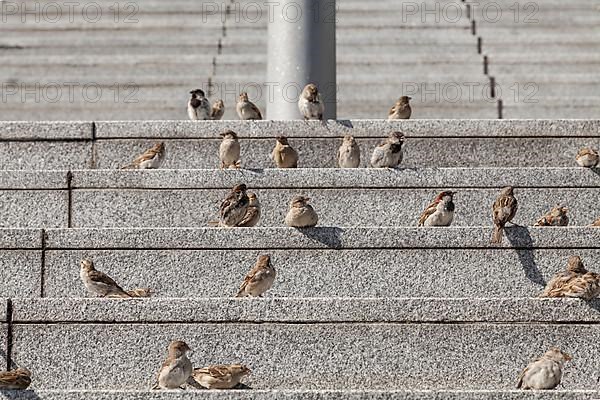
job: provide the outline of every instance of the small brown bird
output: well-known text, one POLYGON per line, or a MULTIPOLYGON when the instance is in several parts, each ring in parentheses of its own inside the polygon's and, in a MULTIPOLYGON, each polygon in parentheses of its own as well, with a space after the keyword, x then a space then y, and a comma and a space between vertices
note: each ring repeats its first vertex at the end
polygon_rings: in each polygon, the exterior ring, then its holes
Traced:
POLYGON ((240 145, 237 134, 233 130, 228 130, 220 135, 223 139, 220 145, 219 151, 219 155, 221 163, 220 169, 225 169, 229 168, 238 169, 241 167, 240 152, 240 145))
POLYGON ((249 198, 248 198, 246 185, 240 184, 234 187, 222 203, 220 207, 220 226, 227 227, 235 227, 243 220, 246 214, 249 203, 249 198))
POLYGON ((350 135, 346 135, 343 139, 342 143, 338 151, 337 158, 339 168, 355 168, 359 167, 360 163, 360 149, 354 137, 350 135))
POLYGON ((87 289, 92 293, 99 296, 104 297, 131 298, 132 296, 126 292, 111 278, 107 275, 101 272, 96 270, 92 261, 88 259, 82 259, 80 266, 80 278, 87 289))
POLYGON ((121 167, 121 169, 156 169, 160 167, 164 160, 166 155, 164 143, 161 142, 156 144, 134 160, 131 164, 121 167))
POLYGON ((322 100, 317 87, 315 84, 310 83, 305 86, 300 96, 298 101, 298 105, 299 109, 305 120, 323 120, 323 116, 325 107, 324 103, 322 100))
POLYGON ((24 390, 28 388, 31 383, 31 372, 24 368, 18 368, 11 371, 4 371, 0 372, 0 390, 24 390))
POLYGON ((594 221, 591 225, 593 227, 600 227, 600 218, 598 218, 598 219, 594 221))
POLYGON ((434 200, 422 213, 418 223, 419 226, 450 226, 453 220, 455 208, 455 205, 453 199, 455 192, 448 191, 444 191, 439 193, 434 200))
POLYGON ((260 255, 255 264, 245 278, 236 296, 237 297, 259 297, 272 287, 277 273, 271 263, 270 255, 260 255))
POLYGON ((597 150, 589 147, 585 147, 580 150, 576 156, 576 161, 579 166, 588 168, 592 168, 597 166, 600 160, 600 156, 597 150))
POLYGON ((187 109, 188 115, 191 120, 209 120, 211 112, 210 104, 208 100, 205 96, 205 92, 200 89, 196 89, 190 92, 191 96, 188 102, 187 109))
POLYGON ((257 106, 248 99, 248 95, 246 92, 242 92, 239 97, 236 107, 237 114, 241 120, 262 120, 262 116, 261 112, 257 106))
POLYGON ((396 168, 401 162, 403 158, 402 146, 406 136, 401 132, 393 132, 379 145, 374 150, 371 159, 371 165, 375 168, 396 168))
POLYGON ((240 227, 253 227, 257 225, 260 219, 261 213, 260 204, 256 194, 251 192, 247 192, 247 197, 248 195, 249 202, 246 213, 244 217, 241 222, 236 226, 240 227))
POLYGON ((408 96, 401 96, 390 110, 388 114, 388 120, 405 119, 409 119, 412 111, 409 102, 412 98, 408 96))
POLYGON ((133 298, 148 298, 152 295, 152 290, 149 288, 137 288, 130 290, 126 291, 127 294, 133 298))
POLYGON ((203 387, 209 389, 232 389, 238 385, 245 376, 251 373, 250 369, 244 365, 238 364, 231 365, 218 365, 195 369, 192 374, 194 380, 203 387))
POLYGON ((311 205, 307 203, 311 200, 307 197, 301 196, 295 196, 291 201, 289 210, 285 218, 285 223, 287 226, 299 228, 312 227, 316 226, 318 219, 317 214, 311 205))
POLYGON ((212 105, 210 117, 213 120, 221 120, 224 115, 225 110, 225 106, 223 100, 218 100, 212 105))
POLYGON ((562 289, 559 296, 553 296, 556 297, 580 298, 584 300, 589 301, 597 297, 600 293, 600 274, 592 272, 587 272, 568 281, 562 289))
POLYGON ((184 341, 173 341, 169 344, 168 351, 168 357, 163 363, 159 371, 157 381, 153 389, 181 389, 191 375, 193 367, 191 362, 188 358, 186 353, 192 350, 184 341))
POLYGON ((534 226, 568 226, 569 220, 567 215, 568 209, 565 207, 558 205, 551 209, 551 211, 546 214, 539 219, 537 221, 534 226))
POLYGON ((566 270, 556 273, 550 281, 546 285, 544 290, 539 297, 562 297, 563 289, 568 282, 575 278, 579 277, 588 272, 579 256, 571 256, 568 261, 566 270))
POLYGON ((502 189, 501 193, 494 203, 492 208, 493 212, 493 220, 495 227, 493 234, 491 243, 496 243, 494 244, 502 243, 503 233, 505 225, 513 219, 518 209, 518 203, 513 193, 515 188, 509 186, 502 189))
POLYGON ((518 382, 516 387, 525 390, 531 389, 536 390, 544 390, 553 389, 559 385, 562 377, 562 372, 565 362, 572 360, 572 358, 569 354, 562 352, 559 348, 551 347, 542 357, 531 363, 520 373, 518 382))
POLYGON ((277 140, 271 156, 272 159, 275 163, 278 168, 297 168, 298 161, 299 157, 295 149, 290 146, 286 137, 284 136, 278 136, 276 140, 277 140))

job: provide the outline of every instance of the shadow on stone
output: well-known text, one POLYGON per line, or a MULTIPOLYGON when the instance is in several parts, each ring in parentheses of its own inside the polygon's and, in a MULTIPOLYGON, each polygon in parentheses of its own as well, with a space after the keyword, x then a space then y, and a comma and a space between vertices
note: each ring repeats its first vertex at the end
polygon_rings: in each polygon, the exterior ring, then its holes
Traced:
POLYGON ((586 302, 589 307, 597 311, 598 312, 600 312, 600 299, 597 298, 586 302))
POLYGON ((0 390, 0 398, 8 400, 41 400, 41 398, 37 395, 35 391, 31 390, 0 390))
POLYGON ((509 226, 511 227, 506 227, 504 233, 510 243, 516 250, 520 262, 526 277, 531 281, 544 287, 546 283, 536 264, 533 249, 533 240, 527 227, 515 226, 509 226))
POLYGON ((320 243, 330 248, 342 248, 342 241, 341 236, 343 232, 343 229, 338 227, 315 227, 313 228, 296 228, 297 231, 301 233, 307 237, 320 243))

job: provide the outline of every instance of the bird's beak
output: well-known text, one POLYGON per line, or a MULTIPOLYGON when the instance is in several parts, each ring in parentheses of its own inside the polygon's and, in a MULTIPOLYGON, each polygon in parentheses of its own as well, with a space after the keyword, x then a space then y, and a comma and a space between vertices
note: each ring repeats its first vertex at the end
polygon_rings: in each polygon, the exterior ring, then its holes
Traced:
POLYGON ((408 97, 408 100, 412 100, 412 97, 408 97))

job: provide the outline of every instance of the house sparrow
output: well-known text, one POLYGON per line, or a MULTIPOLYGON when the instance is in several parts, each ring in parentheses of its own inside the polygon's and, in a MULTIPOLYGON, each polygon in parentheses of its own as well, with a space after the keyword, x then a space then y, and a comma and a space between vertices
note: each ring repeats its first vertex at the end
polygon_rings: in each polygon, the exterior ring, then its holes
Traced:
POLYGON ((211 112, 210 119, 215 120, 221 120, 224 114, 225 110, 225 106, 223 100, 217 100, 212 106, 211 112))
POLYGON ((534 226, 568 226, 569 220, 567 214, 568 208, 557 205, 549 212, 545 215, 538 219, 534 226))
POLYGON ((207 120, 211 119, 211 107, 209 102, 205 95, 204 91, 200 89, 197 89, 190 92, 192 96, 188 102, 187 109, 190 120, 207 120))
POLYGON ((147 298, 151 296, 152 292, 153 291, 149 288, 134 288, 136 289, 126 291, 127 294, 133 298, 147 298))
POLYGON ((246 213, 242 221, 237 224, 238 227, 253 227, 257 225, 260 219, 261 213, 260 204, 256 194, 249 192, 247 194, 249 202, 246 213))
POLYGON ((587 147, 581 149, 576 156, 576 161, 579 166, 583 167, 592 168, 597 166, 600 160, 599 154, 597 150, 587 147))
POLYGON ((259 297, 272 287, 277 273, 271 263, 270 255, 260 255, 255 264, 245 278, 236 296, 237 297, 259 297))
POLYGON ((92 293, 99 296, 104 297, 130 298, 133 297, 126 292, 111 278, 107 275, 95 269, 92 261, 88 259, 82 259, 80 266, 80 278, 87 289, 92 293))
POLYGON ((237 135, 233 130, 228 130, 220 135, 223 139, 220 145, 219 151, 219 155, 221 163, 220 169, 225 169, 230 168, 239 169, 241 165, 240 154, 240 146, 237 135))
POLYGON ((403 119, 409 119, 411 115, 411 108, 409 102, 412 98, 408 96, 401 96, 390 110, 388 114, 388 120, 403 119))
POLYGON ((239 97, 236 107, 237 114, 241 120, 262 120, 262 115, 258 107, 248 99, 248 96, 246 92, 242 92, 239 97))
POLYGON ((559 297, 580 298, 584 300, 589 301, 597 297, 600 293, 600 274, 592 272, 587 272, 585 274, 575 277, 567 282, 561 289, 559 295, 552 297, 559 297))
POLYGON ((600 218, 599 218, 590 225, 593 227, 600 227, 600 218))
POLYGON ((403 157, 402 146, 405 139, 403 132, 394 132, 389 135, 390 136, 374 149, 371 159, 371 166, 377 168, 396 168, 401 162, 403 157))
POLYGON ((220 207, 220 226, 231 227, 237 226, 245 217, 249 203, 249 199, 246 192, 247 190, 246 185, 240 184, 235 186, 222 203, 220 207))
POLYGON ((164 160, 166 154, 165 147, 164 143, 161 142, 156 144, 134 160, 131 164, 121 167, 121 169, 156 169, 160 167, 164 160))
POLYGON ((299 109, 305 120, 323 120, 324 109, 325 107, 318 90, 315 84, 310 83, 305 86, 300 96, 298 101, 298 105, 299 109))
POLYGON ((558 386, 562 377, 562 370, 565 362, 573 358, 568 354, 563 352, 557 348, 551 347, 542 357, 531 363, 520 373, 518 382, 516 387, 524 390, 531 389, 538 390, 553 389, 558 386))
POLYGON ((298 161, 299 157, 297 151, 290 146, 286 137, 284 136, 278 136, 276 144, 271 155, 272 159, 275 163, 278 168, 297 168, 298 161))
POLYGON ((353 136, 347 135, 343 138, 342 143, 338 151, 337 158, 339 168, 355 168, 359 167, 360 163, 360 149, 358 145, 353 136))
POLYGON ((493 212, 493 220, 495 227, 493 234, 491 243, 497 244, 502 242, 503 233, 505 225, 513 219, 517 211, 518 205, 517 201, 513 194, 514 188, 509 186, 504 188, 494 203, 492 208, 493 212))
POLYGON ((24 390, 28 388, 31 383, 31 372, 24 368, 18 368, 11 371, 4 371, 0 372, 0 390, 24 390))
POLYGON ((309 198, 302 196, 295 196, 290 203, 290 208, 285 218, 285 223, 287 226, 299 228, 312 227, 316 226, 318 219, 317 214, 311 205, 308 204, 309 198))
POLYGON ((173 341, 169 344, 168 351, 168 357, 163 363, 159 371, 157 381, 153 389, 179 389, 184 385, 192 373, 192 364, 185 354, 191 350, 185 342, 181 341, 173 341))
POLYGON ((567 268, 565 271, 561 271, 555 274, 547 284, 544 290, 539 297, 563 297, 562 295, 564 286, 572 279, 579 277, 588 272, 579 256, 571 256, 568 261, 567 268))
POLYGON ((418 223, 419 226, 450 226, 453 220, 455 207, 453 200, 453 196, 456 192, 444 191, 439 193, 434 200, 422 213, 418 223))
POLYGON ((243 377, 251 373, 250 369, 244 365, 238 364, 234 364, 232 365, 218 365, 195 369, 192 374, 194 380, 200 385, 208 389, 231 389, 237 386, 241 381, 243 377))

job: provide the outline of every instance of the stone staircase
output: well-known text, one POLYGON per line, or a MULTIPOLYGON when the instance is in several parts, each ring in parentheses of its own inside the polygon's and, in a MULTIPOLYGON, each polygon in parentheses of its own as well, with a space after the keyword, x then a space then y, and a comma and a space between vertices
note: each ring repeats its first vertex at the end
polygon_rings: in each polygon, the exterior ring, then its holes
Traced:
POLYGON ((578 168, 573 159, 579 147, 599 144, 599 120, 412 120, 406 121, 350 120, 328 122, 238 121, 214 122, 163 121, 127 122, 0 122, 0 323, 1 355, 8 366, 20 365, 33 371, 32 391, 0 393, 0 399, 80 400, 219 399, 441 399, 551 399, 586 400, 599 398, 599 301, 536 298, 549 278, 565 266, 568 256, 579 254, 591 271, 599 271, 600 229, 586 227, 600 215, 596 200, 600 194, 599 171, 578 168), (166 344, 172 339, 183 339, 193 348, 193 365, 245 362, 254 372, 243 382, 252 389, 218 392, 198 390, 150 392, 149 388, 165 355, 166 344), (333 169, 335 153, 344 134, 355 135, 365 159, 375 145, 393 129, 407 133, 405 160, 399 170, 333 169), (558 391, 522 392, 513 390, 518 372, 553 344, 573 355, 558 391), (229 188, 240 181, 245 183, 261 200, 263 216, 258 228, 207 228, 229 188), (149 299, 117 300, 90 298, 79 279, 79 261, 86 256, 126 288, 151 287, 155 295, 149 299), (258 254, 271 254, 278 276, 272 289, 261 299, 233 299, 239 285, 258 254), (520 209, 501 246, 491 246, 491 205, 501 186, 514 184, 520 209), (419 213, 441 189, 457 190, 455 223, 450 228, 416 228, 419 213), (306 193, 320 216, 318 227, 302 230, 284 227, 283 220, 291 196, 306 193), (241 137, 243 170, 217 170, 218 133, 233 128, 241 137), (144 172, 116 169, 158 139, 165 142, 168 156, 163 169, 144 172), (299 170, 273 170, 267 159, 277 134, 285 133, 300 154, 299 170), (534 221, 558 201, 570 207, 571 226, 564 228, 533 228, 534 221))

